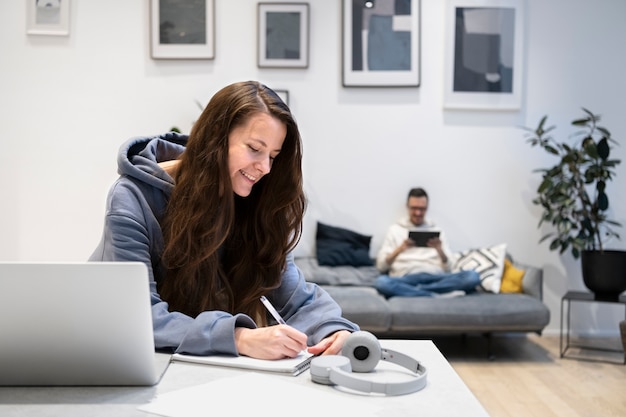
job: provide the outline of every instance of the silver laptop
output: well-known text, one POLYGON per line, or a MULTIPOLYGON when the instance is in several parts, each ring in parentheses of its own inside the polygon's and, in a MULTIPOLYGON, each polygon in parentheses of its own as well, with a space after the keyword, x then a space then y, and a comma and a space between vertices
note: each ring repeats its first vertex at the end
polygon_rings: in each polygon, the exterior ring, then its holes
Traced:
POLYGON ((99 385, 154 385, 162 374, 156 365, 150 302, 148 270, 144 264, 132 262, 122 263, 103 262, 65 263, 34 263, 0 262, 0 386, 99 385))

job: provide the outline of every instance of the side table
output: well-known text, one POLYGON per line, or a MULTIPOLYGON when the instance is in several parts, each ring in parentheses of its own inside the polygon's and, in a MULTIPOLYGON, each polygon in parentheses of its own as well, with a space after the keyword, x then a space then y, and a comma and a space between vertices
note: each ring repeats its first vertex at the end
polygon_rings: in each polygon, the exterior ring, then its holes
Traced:
POLYGON ((569 291, 561 299, 560 339, 560 358, 566 358, 588 360, 612 363, 626 364, 626 353, 622 350, 592 346, 580 344, 572 344, 570 341, 571 315, 571 302, 596 302, 620 304, 624 306, 625 310, 625 320, 626 318, 626 295, 622 295, 616 300, 612 300, 596 299, 593 293, 578 291, 569 291), (583 349, 610 352, 620 352, 624 354, 624 358, 622 362, 617 362, 610 360, 581 358, 581 357, 566 356, 566 352, 571 347, 583 349), (566 328, 564 333, 564 308, 567 304, 566 328))

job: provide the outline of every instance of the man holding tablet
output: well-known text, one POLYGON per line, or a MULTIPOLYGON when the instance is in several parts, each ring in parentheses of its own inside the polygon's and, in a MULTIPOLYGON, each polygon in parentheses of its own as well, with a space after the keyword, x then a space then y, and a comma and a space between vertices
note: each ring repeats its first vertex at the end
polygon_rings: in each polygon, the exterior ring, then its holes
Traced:
POLYGON ((451 273, 452 262, 451 253, 445 241, 445 234, 426 218, 429 202, 427 192, 422 188, 414 188, 409 191, 407 202, 408 215, 402 218, 390 226, 377 257, 376 265, 383 275, 379 276, 375 285, 379 292, 387 297, 396 296, 453 296, 462 295, 474 291, 480 280, 478 273, 472 270, 451 273))

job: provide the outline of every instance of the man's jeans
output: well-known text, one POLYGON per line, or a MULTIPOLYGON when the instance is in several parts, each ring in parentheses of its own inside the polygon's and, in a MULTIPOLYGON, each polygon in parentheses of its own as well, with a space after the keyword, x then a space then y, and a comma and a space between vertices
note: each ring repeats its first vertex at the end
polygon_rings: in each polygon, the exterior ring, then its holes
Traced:
POLYGON ((423 273, 410 274, 402 277, 390 277, 387 275, 382 275, 377 278, 374 285, 378 291, 386 297, 397 296, 436 296, 440 294, 449 293, 453 291, 463 291, 467 293, 473 292, 480 283, 480 276, 475 270, 468 270, 454 273, 443 273, 439 274, 423 273))

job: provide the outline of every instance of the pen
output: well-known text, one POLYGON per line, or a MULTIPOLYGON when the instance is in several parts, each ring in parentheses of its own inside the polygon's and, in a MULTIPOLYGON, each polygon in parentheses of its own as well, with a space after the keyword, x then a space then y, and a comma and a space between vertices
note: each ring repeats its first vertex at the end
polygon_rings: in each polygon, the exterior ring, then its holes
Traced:
POLYGON ((279 324, 286 324, 286 323, 273 306, 265 296, 261 296, 260 299, 263 304, 273 317, 279 324))

